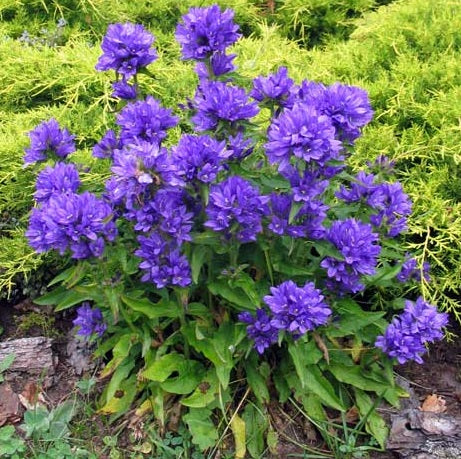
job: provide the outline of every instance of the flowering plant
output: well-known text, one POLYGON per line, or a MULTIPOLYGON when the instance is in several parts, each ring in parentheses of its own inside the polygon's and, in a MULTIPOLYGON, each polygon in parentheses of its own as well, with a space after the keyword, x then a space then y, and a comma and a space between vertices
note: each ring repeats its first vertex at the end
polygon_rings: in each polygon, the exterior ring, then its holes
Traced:
POLYGON ((34 208, 26 235, 36 252, 55 250, 69 258, 69 267, 50 283, 59 286, 36 302, 57 305, 57 311, 80 304, 75 321, 78 335, 98 341, 96 355, 107 358, 100 377, 111 378, 102 395, 100 413, 122 413, 136 401, 140 417, 151 410, 162 429, 171 410, 179 405, 196 444, 203 449, 213 446, 219 437, 213 413, 218 409, 226 419, 229 406, 246 426, 250 455, 260 457, 269 425, 261 429, 253 420, 265 413, 272 397, 284 402, 292 395, 315 420, 328 422, 333 410, 344 412, 355 405, 369 431, 383 447, 386 427, 373 409, 381 398, 395 405, 404 393, 393 381, 393 361, 421 360, 426 344, 440 338, 448 317, 420 298, 414 302, 400 298, 405 285, 429 280, 427 265, 419 267, 412 256, 403 252, 398 242, 411 212, 411 202, 398 182, 390 181, 393 163, 381 157, 356 174, 346 164, 363 127, 372 120, 373 112, 365 90, 337 83, 329 86, 307 80, 296 85, 283 67, 273 74, 257 77, 244 88, 236 84, 235 56, 226 51, 240 36, 231 10, 222 11, 216 6, 190 9, 175 32, 185 60, 195 60, 198 83, 194 96, 183 105, 169 109, 151 95, 142 95, 137 77, 149 77, 156 72, 145 68, 157 59, 153 36, 139 24, 116 24, 109 27, 96 70, 116 70, 113 96, 122 107, 116 118, 116 130, 109 130, 93 148, 93 155, 105 162, 110 176, 101 190, 85 190, 70 156, 75 149, 74 137, 54 120, 42 123, 30 133, 31 144, 24 157, 27 165, 45 161, 49 163, 37 176, 34 208), (388 323, 385 318, 405 305, 404 312, 388 323), (233 394, 245 394, 238 407, 232 404, 233 394), (174 127, 183 133, 176 142, 169 134, 174 127))

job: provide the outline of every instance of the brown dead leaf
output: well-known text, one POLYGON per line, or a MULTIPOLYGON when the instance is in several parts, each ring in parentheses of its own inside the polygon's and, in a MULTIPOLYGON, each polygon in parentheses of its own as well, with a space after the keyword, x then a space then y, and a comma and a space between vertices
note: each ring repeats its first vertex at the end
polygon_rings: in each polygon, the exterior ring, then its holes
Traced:
POLYGON ((25 386, 22 392, 18 396, 21 403, 27 410, 32 410, 37 408, 37 406, 41 405, 45 406, 46 404, 43 394, 40 389, 34 381, 28 381, 25 386))
POLYGON ((11 387, 9 383, 2 383, 0 386, 0 427, 6 424, 13 424, 19 422, 21 419, 21 411, 18 397, 11 387))
POLYGON ((419 409, 426 412, 441 413, 445 412, 447 408, 446 407, 446 400, 441 396, 435 395, 437 394, 433 394, 426 397, 426 398, 419 409))

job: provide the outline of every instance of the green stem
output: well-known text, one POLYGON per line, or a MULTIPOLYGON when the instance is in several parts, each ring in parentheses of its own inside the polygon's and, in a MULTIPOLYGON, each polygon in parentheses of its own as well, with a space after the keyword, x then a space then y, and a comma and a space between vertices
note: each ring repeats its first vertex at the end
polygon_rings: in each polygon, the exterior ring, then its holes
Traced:
MULTIPOLYGON (((175 289, 176 296, 180 306, 180 314, 179 319, 181 328, 186 327, 187 323, 186 312, 188 307, 189 293, 188 289, 175 289)), ((190 356, 190 348, 187 339, 184 339, 184 355, 188 360, 190 356)))

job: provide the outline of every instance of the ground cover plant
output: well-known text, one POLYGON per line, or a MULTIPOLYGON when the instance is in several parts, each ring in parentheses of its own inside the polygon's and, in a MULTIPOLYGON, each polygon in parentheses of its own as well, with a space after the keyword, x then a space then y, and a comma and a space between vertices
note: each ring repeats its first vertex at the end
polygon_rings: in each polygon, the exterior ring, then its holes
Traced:
POLYGON ((75 325, 80 336, 98 342, 96 354, 107 362, 101 376, 109 380, 100 400, 100 412, 116 418, 136 404, 139 417, 151 414, 162 433, 172 412, 180 412, 196 446, 213 456, 228 429, 233 432, 236 457, 259 457, 278 442, 267 416, 270 399, 294 400, 319 427, 328 440, 330 419, 355 407, 361 417, 358 426, 336 452, 346 458, 358 448, 373 449, 361 440, 363 427, 382 449, 386 436, 386 426, 374 409, 382 399, 395 406, 404 392, 394 383, 393 362, 420 361, 428 343, 440 339, 449 318, 419 296, 415 301, 401 297, 407 287, 429 280, 429 265, 419 264, 400 242, 413 206, 400 183, 391 178, 394 164, 382 155, 355 174, 347 164, 363 127, 371 121, 374 113, 364 89, 337 83, 328 85, 307 80, 295 85, 285 66, 250 81, 237 72, 228 49, 241 37, 232 12, 215 6, 190 9, 175 30, 183 61, 195 61, 197 89, 183 102, 174 97, 171 109, 145 91, 144 80, 155 79, 158 55, 152 34, 140 24, 125 23, 110 24, 95 68, 101 72, 116 71, 107 100, 116 122, 92 148, 93 163, 106 183, 81 179, 90 172, 84 156, 78 156, 75 135, 51 116, 31 130, 24 158, 25 166, 37 173, 33 208, 25 237, 38 253, 56 251, 67 260, 66 267, 49 285, 53 290, 35 302, 55 305, 57 312, 78 305, 75 325))

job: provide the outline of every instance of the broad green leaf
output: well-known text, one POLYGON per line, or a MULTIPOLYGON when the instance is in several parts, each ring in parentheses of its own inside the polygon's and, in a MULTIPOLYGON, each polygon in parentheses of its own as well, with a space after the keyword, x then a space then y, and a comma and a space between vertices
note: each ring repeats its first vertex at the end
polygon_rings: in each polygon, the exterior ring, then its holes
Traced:
POLYGON ((313 276, 313 271, 305 268, 296 266, 282 261, 274 261, 273 266, 274 270, 283 274, 290 276, 313 276))
POLYGON ((187 425, 192 436, 192 442, 197 445, 201 450, 205 450, 215 445, 215 444, 218 439, 218 433, 211 419, 212 410, 205 408, 190 408, 188 413, 182 417, 187 425))
POLYGON ((252 302, 245 292, 240 288, 230 288, 226 280, 221 279, 211 283, 208 286, 209 291, 214 295, 219 295, 233 305, 238 306, 237 310, 256 310, 257 305, 252 302))
POLYGON ((268 421, 264 415, 252 404, 248 404, 243 411, 242 418, 245 423, 246 431, 247 447, 248 451, 252 458, 257 459, 261 459, 264 449, 264 441, 265 433, 268 427, 268 421))
POLYGON ((320 398, 314 393, 310 393, 305 395, 301 396, 301 400, 305 411, 307 415, 311 418, 315 420, 328 420, 320 398))
POLYGON ((102 378, 106 377, 112 373, 118 366, 129 354, 131 348, 133 344, 133 339, 135 335, 129 333, 121 336, 116 343, 113 348, 112 353, 112 358, 111 360, 102 371, 100 377, 102 378))
POLYGON ((136 375, 132 375, 129 379, 124 380, 121 384, 118 391, 116 393, 103 407, 98 410, 98 413, 105 414, 120 414, 126 412, 130 407, 136 395, 137 391, 136 375))
POLYGON ((14 361, 16 357, 16 355, 14 354, 8 354, 4 359, 0 361, 0 374, 7 370, 12 364, 14 361))
POLYGON ((269 401, 270 397, 267 385, 267 380, 260 374, 258 366, 257 359, 252 352, 250 359, 244 363, 244 367, 246 375, 247 381, 254 394, 260 403, 263 404, 269 401))
POLYGON ((50 287, 56 284, 61 282, 66 281, 74 276, 74 274, 80 266, 80 264, 71 267, 63 271, 52 279, 48 284, 47 287, 50 287))
POLYGON ((189 303, 186 310, 186 314, 198 317, 202 319, 209 317, 211 314, 210 308, 209 308, 205 305, 201 303, 195 302, 191 302, 193 303, 189 303))
POLYGON ((302 201, 299 202, 293 201, 290 209, 288 221, 289 224, 292 224, 298 214, 300 210, 304 205, 305 203, 302 201))
POLYGON ((206 376, 191 395, 181 400, 181 404, 190 407, 199 408, 203 408, 215 401, 218 392, 218 388, 219 384, 217 376, 213 370, 209 370, 206 376))
POLYGON ((191 360, 185 360, 175 369, 178 375, 167 379, 161 384, 162 389, 169 393, 180 394, 190 394, 198 385, 202 379, 205 373, 205 369, 200 362, 191 360))
POLYGON ((308 365, 316 364, 322 357, 322 353, 317 347, 314 341, 308 343, 304 343, 300 341, 293 343, 288 344, 288 350, 291 357, 297 373, 300 379, 302 387, 305 387, 306 385, 307 372, 306 371, 308 365))
POLYGON ((255 307, 259 307, 261 302, 261 296, 258 292, 256 288, 256 284, 254 280, 245 272, 240 272, 238 277, 229 281, 229 286, 234 289, 239 287, 243 290, 250 300, 255 307))
POLYGON ((50 415, 48 411, 45 407, 38 405, 35 409, 27 410, 24 414, 24 424, 23 426, 26 433, 26 437, 29 437, 36 433, 39 435, 44 433, 44 432, 48 431, 50 423, 50 415))
POLYGON ((316 365, 310 365, 307 369, 307 374, 305 380, 306 387, 319 397, 322 403, 340 411, 345 411, 346 409, 342 402, 335 393, 332 385, 324 376, 316 365))
POLYGON ((199 245, 194 245, 191 260, 191 265, 190 263, 191 269, 192 279, 195 284, 197 284, 201 270, 207 255, 208 251, 206 247, 199 245))
POLYGON ((135 364, 134 360, 131 359, 126 361, 121 365, 119 365, 113 374, 109 383, 106 388, 105 393, 105 397, 106 401, 107 401, 114 397, 115 393, 120 389, 121 384, 129 375, 135 364))
POLYGON ((65 287, 59 286, 57 288, 38 298, 34 299, 34 303, 38 305, 55 305, 64 299, 68 291, 65 287))
POLYGON ((60 300, 55 308, 56 312, 64 310, 70 308, 70 307, 88 300, 93 300, 93 296, 86 292, 79 292, 76 286, 74 289, 67 291, 66 295, 60 300))
POLYGON ((244 459, 246 452, 246 427, 245 422, 242 418, 237 415, 239 414, 235 414, 232 416, 231 427, 233 433, 235 448, 235 459, 244 459))
POLYGON ((381 395, 391 386, 389 385, 375 380, 365 376, 362 368, 358 366, 347 366, 334 362, 327 368, 335 377, 339 381, 348 384, 350 384, 356 388, 368 391, 373 391, 380 395, 381 395))
POLYGON ((177 371, 177 368, 183 363, 185 359, 182 354, 174 353, 164 354, 159 360, 155 361, 150 365, 142 372, 142 376, 150 380, 159 382, 163 382, 175 371, 177 371))
POLYGON ((133 310, 141 313, 150 319, 154 319, 166 317, 171 318, 177 318, 181 315, 180 306, 176 302, 165 300, 161 300, 157 303, 152 302, 146 298, 137 298, 127 295, 122 295, 121 298, 124 303, 133 310))
POLYGON ((372 435, 378 442, 382 449, 385 447, 385 443, 389 432, 384 420, 377 412, 373 402, 370 397, 366 393, 359 389, 355 389, 357 407, 361 415, 367 417, 365 426, 368 433, 372 435))

